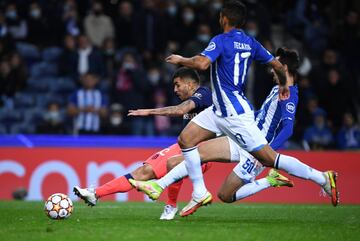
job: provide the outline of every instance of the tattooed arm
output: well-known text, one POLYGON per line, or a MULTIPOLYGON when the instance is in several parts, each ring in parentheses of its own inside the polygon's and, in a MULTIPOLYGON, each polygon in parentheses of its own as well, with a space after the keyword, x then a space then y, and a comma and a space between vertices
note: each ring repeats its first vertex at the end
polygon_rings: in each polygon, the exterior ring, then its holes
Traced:
POLYGON ((153 115, 174 116, 181 116, 189 112, 195 108, 195 102, 190 99, 185 101, 178 105, 152 109, 145 109, 129 110, 128 116, 145 116, 153 115))

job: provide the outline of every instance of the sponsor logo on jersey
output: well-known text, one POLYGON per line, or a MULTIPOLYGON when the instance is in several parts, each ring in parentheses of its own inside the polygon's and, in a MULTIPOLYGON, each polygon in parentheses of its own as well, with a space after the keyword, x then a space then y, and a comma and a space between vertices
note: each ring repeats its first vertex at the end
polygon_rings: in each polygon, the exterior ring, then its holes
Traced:
POLYGON ((295 114, 295 104, 292 102, 290 102, 286 104, 286 109, 288 112, 293 114, 294 112, 295 114))
POLYGON ((194 92, 193 97, 195 97, 199 99, 203 98, 202 97, 202 94, 200 93, 195 93, 194 92))
POLYGON ((216 46, 215 42, 210 42, 206 49, 204 50, 209 51, 211 51, 215 49, 216 47, 216 46))
POLYGON ((194 118, 197 114, 198 113, 187 113, 183 115, 183 119, 186 120, 190 120, 194 118))

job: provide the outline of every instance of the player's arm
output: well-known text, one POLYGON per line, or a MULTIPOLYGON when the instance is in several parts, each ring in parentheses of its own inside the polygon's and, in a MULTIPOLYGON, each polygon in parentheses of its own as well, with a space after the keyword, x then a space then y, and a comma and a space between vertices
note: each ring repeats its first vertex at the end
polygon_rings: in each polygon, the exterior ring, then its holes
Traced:
POLYGON ((287 87, 287 82, 286 77, 284 64, 283 66, 280 62, 280 61, 274 58, 273 60, 269 62, 269 65, 273 68, 277 75, 279 80, 279 96, 280 100, 285 100, 289 98, 290 96, 290 91, 288 85, 287 87))
POLYGON ((284 143, 292 136, 293 132, 293 121, 288 119, 286 119, 282 121, 281 125, 281 129, 274 139, 270 144, 271 147, 275 150, 276 150, 283 146, 284 143))
POLYGON ((147 109, 129 110, 128 116, 145 116, 154 115, 173 116, 181 116, 189 112, 195 108, 196 106, 195 102, 190 99, 185 101, 178 105, 152 109, 147 109))
POLYGON ((277 75, 279 79, 279 85, 281 86, 285 86, 287 82, 286 79, 285 69, 283 65, 282 65, 278 59, 274 58, 273 60, 269 62, 269 66, 270 64, 271 68, 273 68, 277 75))
POLYGON ((204 56, 198 55, 188 58, 184 57, 180 55, 176 55, 172 54, 165 59, 166 61, 167 62, 173 64, 177 64, 185 66, 191 68, 201 70, 207 70, 211 63, 211 60, 208 58, 204 56))
POLYGON ((297 102, 297 95, 295 94, 291 98, 285 101, 279 101, 279 103, 281 110, 281 121, 279 125, 280 129, 280 130, 277 134, 274 139, 270 144, 271 147, 275 150, 279 148, 292 136, 296 110, 297 102))

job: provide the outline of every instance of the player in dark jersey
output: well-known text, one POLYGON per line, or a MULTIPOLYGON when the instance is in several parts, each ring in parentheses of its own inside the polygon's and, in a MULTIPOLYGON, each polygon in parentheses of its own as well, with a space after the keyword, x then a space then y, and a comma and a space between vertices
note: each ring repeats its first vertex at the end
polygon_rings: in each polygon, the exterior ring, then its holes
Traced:
MULTIPOLYGON (((185 67, 181 67, 173 74, 174 92, 183 102, 178 105, 154 109, 146 109, 130 110, 128 116, 135 116, 162 115, 175 116, 183 116, 184 126, 195 116, 204 109, 212 105, 211 90, 200 85, 200 77, 196 71, 185 67)), ((89 205, 96 206, 97 199, 111 194, 130 191, 132 187, 129 183, 128 179, 143 180, 158 179, 163 176, 178 163, 174 162, 169 163, 168 160, 174 156, 181 155, 181 151, 177 143, 154 154, 145 161, 143 166, 130 173, 114 179, 107 183, 97 188, 86 188, 74 187, 74 193, 89 205)), ((167 204, 160 219, 173 219, 177 211, 177 197, 183 181, 179 181, 169 187, 167 204)), ((210 166, 210 162, 201 166, 204 173, 210 166)))

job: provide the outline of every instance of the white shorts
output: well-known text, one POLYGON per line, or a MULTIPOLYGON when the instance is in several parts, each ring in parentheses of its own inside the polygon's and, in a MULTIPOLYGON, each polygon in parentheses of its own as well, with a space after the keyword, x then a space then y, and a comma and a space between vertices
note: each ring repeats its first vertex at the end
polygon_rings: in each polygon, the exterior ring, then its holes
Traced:
POLYGON ((253 156, 243 149, 231 139, 227 136, 229 143, 231 158, 231 162, 238 162, 238 164, 234 167, 233 171, 243 182, 248 183, 254 181, 255 179, 265 168, 260 162, 256 160, 253 156))
POLYGON ((192 121, 201 127, 214 133, 221 133, 226 135, 229 137, 242 148, 247 151, 250 152, 256 151, 262 148, 267 142, 262 132, 258 128, 254 119, 254 115, 253 111, 244 113, 239 115, 235 115, 227 117, 221 117, 217 115, 212 111, 213 107, 211 106, 201 112, 192 119, 192 121))

